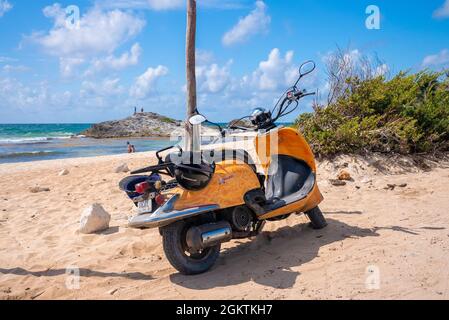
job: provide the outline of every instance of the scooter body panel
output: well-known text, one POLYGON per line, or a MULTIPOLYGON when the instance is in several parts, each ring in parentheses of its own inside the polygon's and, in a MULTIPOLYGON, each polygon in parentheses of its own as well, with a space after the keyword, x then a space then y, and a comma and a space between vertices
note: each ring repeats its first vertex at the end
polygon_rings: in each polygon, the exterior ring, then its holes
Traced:
POLYGON ((246 164, 237 160, 226 160, 216 164, 216 170, 210 182, 205 189, 197 191, 191 191, 179 188, 170 192, 179 194, 179 198, 174 207, 177 210, 183 210, 194 207, 207 205, 217 205, 221 209, 238 206, 244 204, 244 196, 248 191, 260 188, 260 182, 257 176, 251 168, 246 164))
POLYGON ((309 145, 303 136, 296 130, 292 128, 281 128, 279 129, 275 129, 259 135, 255 138, 255 149, 265 173, 267 173, 271 162, 272 155, 286 155, 305 161, 315 174, 316 170, 315 158, 309 145))
MULTIPOLYGON (((255 140, 255 146, 261 165, 268 177, 268 171, 272 162, 272 157, 276 155, 286 155, 305 162, 311 169, 314 174, 316 174, 316 169, 315 158, 309 145, 301 134, 296 130, 292 128, 282 128, 277 130, 272 130, 266 133, 258 135, 255 140)), ((315 184, 312 190, 305 198, 260 216, 259 219, 263 220, 273 218, 295 212, 306 212, 318 206, 324 199, 315 180, 315 184)))

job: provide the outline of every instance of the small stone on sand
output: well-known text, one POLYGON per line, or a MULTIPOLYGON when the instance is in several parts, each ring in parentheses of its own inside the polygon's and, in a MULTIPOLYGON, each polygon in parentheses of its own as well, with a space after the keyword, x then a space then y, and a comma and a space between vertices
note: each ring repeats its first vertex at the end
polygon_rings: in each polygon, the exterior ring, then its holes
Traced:
POLYGON ((118 290, 117 288, 115 289, 113 289, 108 292, 110 295, 114 295, 118 290))
POLYGON ((349 172, 345 170, 342 170, 338 175, 338 177, 337 175, 338 180, 345 181, 349 181, 351 180, 351 176, 349 172))
POLYGON ((344 181, 333 179, 329 179, 329 182, 334 186, 345 186, 346 184, 346 182, 344 181))
POLYGON ((69 171, 66 169, 62 170, 61 173, 60 171, 58 175, 61 176, 65 176, 69 174, 69 171))
POLYGON ((33 193, 48 192, 51 190, 49 188, 39 187, 38 186, 30 188, 30 192, 33 193))

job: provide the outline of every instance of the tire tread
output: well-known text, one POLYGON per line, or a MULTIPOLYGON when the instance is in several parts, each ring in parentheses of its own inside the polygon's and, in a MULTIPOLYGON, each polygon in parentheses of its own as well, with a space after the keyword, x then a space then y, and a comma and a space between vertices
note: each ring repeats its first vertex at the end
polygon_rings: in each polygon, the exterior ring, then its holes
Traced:
POLYGON ((315 207, 315 208, 305 213, 307 215, 311 222, 310 224, 313 229, 319 230, 324 228, 328 225, 326 220, 322 212, 319 207, 315 207))

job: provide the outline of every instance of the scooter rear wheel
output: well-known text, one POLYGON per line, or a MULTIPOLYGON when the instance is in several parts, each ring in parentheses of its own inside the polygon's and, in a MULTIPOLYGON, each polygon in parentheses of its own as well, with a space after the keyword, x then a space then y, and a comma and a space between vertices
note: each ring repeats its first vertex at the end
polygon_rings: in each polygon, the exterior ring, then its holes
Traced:
POLYGON ((325 228, 327 224, 326 220, 321 211, 319 207, 318 206, 313 209, 305 213, 307 215, 311 222, 310 224, 313 229, 317 229, 317 230, 325 228))
POLYGON ((189 252, 189 249, 186 242, 186 237, 187 231, 192 225, 184 221, 180 221, 162 228, 161 231, 163 239, 163 248, 166 256, 171 265, 182 274, 189 275, 201 274, 209 270, 215 263, 220 253, 221 245, 219 244, 205 249, 200 252, 194 253, 189 252))

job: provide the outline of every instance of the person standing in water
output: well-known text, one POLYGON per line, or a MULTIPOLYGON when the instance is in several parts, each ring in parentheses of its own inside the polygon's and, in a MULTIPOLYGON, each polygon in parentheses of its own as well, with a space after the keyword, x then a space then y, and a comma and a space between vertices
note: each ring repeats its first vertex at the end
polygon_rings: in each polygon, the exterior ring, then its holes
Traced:
POLYGON ((131 142, 127 142, 128 152, 129 153, 135 153, 136 151, 135 146, 131 144, 129 143, 131 142))

